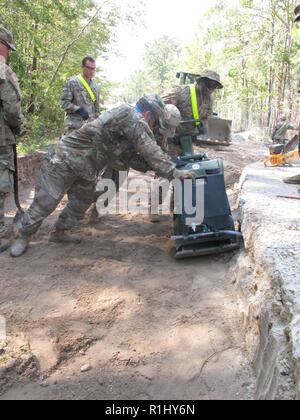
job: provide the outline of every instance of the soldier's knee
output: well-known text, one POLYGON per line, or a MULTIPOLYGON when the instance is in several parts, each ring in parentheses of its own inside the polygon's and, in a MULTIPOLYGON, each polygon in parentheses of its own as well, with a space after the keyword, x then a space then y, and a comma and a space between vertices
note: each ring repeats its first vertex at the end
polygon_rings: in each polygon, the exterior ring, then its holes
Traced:
POLYGON ((49 194, 49 192, 42 188, 36 188, 34 201, 33 204, 35 207, 39 208, 41 212, 51 213, 55 210, 58 205, 60 201, 60 199, 55 198, 49 194))

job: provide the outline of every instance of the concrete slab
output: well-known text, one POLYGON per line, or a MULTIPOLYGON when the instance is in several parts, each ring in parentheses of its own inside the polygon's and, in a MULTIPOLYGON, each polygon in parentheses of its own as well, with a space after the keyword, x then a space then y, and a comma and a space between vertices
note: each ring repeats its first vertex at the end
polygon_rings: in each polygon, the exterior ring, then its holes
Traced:
POLYGON ((255 365, 258 376, 256 398, 261 399, 289 399, 300 398, 300 201, 277 197, 281 195, 298 196, 300 187, 283 183, 283 178, 300 173, 300 167, 286 168, 265 168, 260 162, 246 168, 241 179, 240 188, 240 215, 245 242, 245 253, 239 257, 235 273, 237 284, 241 293, 241 309, 245 316, 246 325, 249 330, 249 345, 256 349, 255 354, 255 365))

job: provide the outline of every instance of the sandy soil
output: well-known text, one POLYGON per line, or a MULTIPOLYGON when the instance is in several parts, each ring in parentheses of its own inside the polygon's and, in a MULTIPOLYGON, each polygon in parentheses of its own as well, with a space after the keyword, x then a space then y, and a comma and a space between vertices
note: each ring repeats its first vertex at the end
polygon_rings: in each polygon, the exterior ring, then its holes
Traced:
MULTIPOLYGON (((96 225, 90 225, 87 220, 74 233, 82 239, 82 244, 65 246, 48 243, 47 238, 57 213, 48 219, 34 239, 26 255, 13 261, 6 252, 0 255, 1 270, 0 275, 0 314, 7 321, 7 340, 0 348, 0 399, 252 399, 254 395, 254 378, 243 334, 243 327, 229 270, 235 262, 236 254, 201 258, 177 262, 173 257, 171 240, 172 219, 167 216, 161 217, 161 224, 152 224, 146 216, 105 216, 96 225)), ((209 152, 211 156, 225 157, 226 167, 232 166, 226 182, 230 188, 237 182, 242 168, 251 161, 257 160, 259 153, 256 149, 252 156, 242 145, 240 150, 209 152)), ((29 205, 33 191, 29 188, 22 191, 23 206, 29 205)))

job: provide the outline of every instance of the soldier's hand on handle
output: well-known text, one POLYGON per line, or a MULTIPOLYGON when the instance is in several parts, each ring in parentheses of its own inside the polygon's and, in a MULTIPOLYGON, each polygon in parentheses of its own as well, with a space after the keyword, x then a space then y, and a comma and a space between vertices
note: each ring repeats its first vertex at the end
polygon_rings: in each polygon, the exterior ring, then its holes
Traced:
POLYGON ((77 112, 82 118, 84 120, 88 120, 89 118, 89 113, 83 108, 79 108, 77 112))
POLYGON ((194 183, 196 181, 196 177, 194 172, 192 171, 186 170, 182 170, 174 169, 173 174, 173 178, 176 179, 184 180, 185 179, 192 179, 194 183))

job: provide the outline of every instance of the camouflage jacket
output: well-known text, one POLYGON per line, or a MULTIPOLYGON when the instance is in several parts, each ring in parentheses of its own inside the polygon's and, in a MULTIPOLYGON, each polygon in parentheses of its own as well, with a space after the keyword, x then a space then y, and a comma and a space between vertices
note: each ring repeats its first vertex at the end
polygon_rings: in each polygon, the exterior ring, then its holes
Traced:
POLYGON ((152 132, 142 115, 137 112, 134 107, 127 105, 122 105, 104 113, 94 121, 84 125, 81 129, 74 131, 60 140, 56 152, 56 158, 64 160, 77 174, 85 179, 92 180, 96 178, 98 170, 103 168, 107 163, 116 170, 127 170, 130 166, 130 161, 135 161, 135 156, 139 155, 145 163, 145 170, 154 170, 159 176, 172 179, 173 172, 175 165, 171 160, 169 156, 165 154, 158 145, 152 132))
POLYGON ((21 110, 21 94, 17 78, 12 69, 3 62, 0 56, 0 146, 8 146, 13 144, 16 142, 15 133, 22 126, 23 118, 21 110))
POLYGON ((87 121, 92 121, 97 118, 100 114, 100 88, 97 83, 93 80, 89 83, 92 90, 96 97, 96 102, 94 103, 91 98, 89 94, 77 76, 72 78, 68 81, 66 85, 63 89, 61 97, 61 106, 65 113, 65 120, 64 124, 68 132, 81 128, 86 121, 83 120, 80 115, 76 112, 81 108, 85 109, 89 115, 89 120, 87 121))
MULTIPOLYGON (((190 85, 184 85, 182 86, 174 86, 168 91, 164 92, 161 96, 162 100, 167 104, 172 104, 176 106, 179 110, 181 114, 183 121, 194 119, 193 114, 191 99, 190 85)), ((207 124, 207 120, 211 117, 213 112, 212 107, 212 102, 211 98, 205 98, 198 88, 197 90, 197 94, 199 113, 200 118, 204 124, 207 124)), ((180 125, 177 130, 177 134, 191 133, 196 132, 195 124, 186 124, 184 125, 180 125)))

